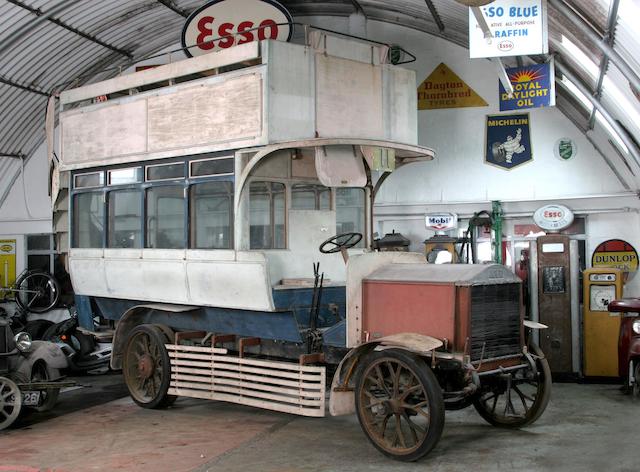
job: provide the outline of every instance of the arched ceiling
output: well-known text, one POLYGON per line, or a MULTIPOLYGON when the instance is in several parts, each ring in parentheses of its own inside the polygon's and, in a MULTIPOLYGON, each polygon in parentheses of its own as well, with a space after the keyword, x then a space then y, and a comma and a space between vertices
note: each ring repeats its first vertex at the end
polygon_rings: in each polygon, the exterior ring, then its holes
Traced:
MULTIPOLYGON (((28 159, 43 141, 45 112, 48 97, 52 92, 117 75, 120 70, 150 55, 178 43, 185 18, 195 9, 203 4, 202 0, 9 0, 0 0, 0 163, 0 206, 20 170, 22 159, 28 159)), ((619 152, 601 152, 615 173, 626 161, 631 171, 637 173, 640 135, 640 93, 631 83, 639 84, 640 35, 633 21, 640 16, 640 3, 636 0, 549 0, 550 49, 564 74, 559 74, 558 107, 594 142, 591 134, 599 129, 619 152)), ((468 36, 468 8, 451 0, 320 0, 280 0, 297 17, 320 15, 349 16, 359 9, 368 19, 402 25, 437 36, 467 48, 468 36)), ((637 190, 636 181, 624 184, 637 190)), ((513 58, 507 65, 516 65, 513 58)))

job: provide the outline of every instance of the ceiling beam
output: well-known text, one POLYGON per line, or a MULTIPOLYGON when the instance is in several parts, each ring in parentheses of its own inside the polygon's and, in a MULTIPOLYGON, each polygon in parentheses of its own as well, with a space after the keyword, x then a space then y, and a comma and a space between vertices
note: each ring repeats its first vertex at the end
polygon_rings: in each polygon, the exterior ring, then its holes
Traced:
POLYGON ((425 0, 425 2, 438 28, 441 33, 445 31, 445 26, 440 15, 432 1, 433 0, 425 0))
MULTIPOLYGON (((640 166, 640 152, 620 125, 613 117, 599 99, 593 96, 586 86, 561 62, 556 58, 555 64, 557 70, 571 82, 591 103, 595 109, 600 112, 604 119, 610 126, 627 148, 628 152, 634 160, 636 165, 640 166)), ((556 75, 556 82, 566 87, 558 77, 556 75)))
POLYGON ((601 36, 596 32, 566 4, 564 0, 549 0, 549 3, 576 27, 587 36, 614 65, 619 68, 623 74, 636 89, 640 90, 640 78, 638 74, 620 54, 611 46, 605 42, 601 36))
POLYGON ((185 10, 180 8, 171 0, 155 0, 159 3, 163 5, 181 16, 186 18, 189 17, 189 13, 185 10))
MULTIPOLYGON (((605 41, 609 46, 613 46, 615 38, 615 29, 617 24, 618 12, 620 0, 613 0, 610 7, 607 25, 603 41, 605 41)), ((607 56, 603 56, 600 64, 599 75, 595 91, 594 96, 599 99, 601 98, 604 79, 607 73, 609 65, 609 59, 607 56)), ((596 118, 596 111, 594 107, 589 118, 589 129, 594 129, 596 118)))
MULTIPOLYGON (((81 37, 129 58, 133 58, 133 56, 130 52, 107 43, 94 36, 79 30, 69 25, 58 19, 52 17, 55 12, 50 11, 46 13, 39 9, 28 6, 17 0, 6 0, 7 2, 26 10, 38 17, 40 17, 81 37)), ((32 28, 34 24, 30 23, 28 28, 32 28)))
POLYGON ((0 76, 0 83, 26 91, 35 94, 41 95, 47 97, 49 96, 49 94, 37 88, 30 86, 19 84, 13 81, 0 76))

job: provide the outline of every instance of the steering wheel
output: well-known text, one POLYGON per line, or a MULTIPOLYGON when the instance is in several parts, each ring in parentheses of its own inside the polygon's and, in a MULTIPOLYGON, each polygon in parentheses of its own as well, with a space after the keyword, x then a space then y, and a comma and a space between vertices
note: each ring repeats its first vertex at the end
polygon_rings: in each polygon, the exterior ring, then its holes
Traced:
POLYGON ((344 248, 345 250, 355 246, 362 240, 363 236, 361 233, 353 232, 339 234, 328 239, 321 244, 319 248, 319 251, 324 254, 331 254, 341 252, 344 248))

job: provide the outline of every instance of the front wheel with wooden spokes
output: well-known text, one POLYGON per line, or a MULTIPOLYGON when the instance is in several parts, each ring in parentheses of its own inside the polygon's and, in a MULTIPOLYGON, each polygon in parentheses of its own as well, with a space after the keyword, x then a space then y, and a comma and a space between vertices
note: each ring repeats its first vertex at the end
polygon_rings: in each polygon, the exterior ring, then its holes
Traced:
POLYGON ((405 351, 397 350, 386 350, 372 353, 361 370, 357 384, 356 397, 356 409, 359 421, 364 432, 375 447, 384 454, 397 460, 414 461, 423 457, 436 445, 442 433, 444 422, 444 403, 441 389, 436 378, 424 361, 419 357, 405 351))
POLYGON ((153 325, 140 325, 133 329, 128 338, 123 359, 123 373, 126 384, 132 398, 137 404, 145 408, 162 408, 168 406, 175 401, 176 397, 168 394, 171 372, 169 356, 165 345, 168 340, 163 332, 157 327, 153 325))
POLYGON ((550 399, 552 381, 550 368, 547 360, 538 346, 532 344, 529 351, 536 365, 535 372, 531 367, 523 368, 515 371, 501 373, 491 377, 482 379, 483 385, 481 392, 475 400, 474 405, 479 414, 489 423, 495 426, 510 428, 520 428, 533 423, 542 415, 550 399))

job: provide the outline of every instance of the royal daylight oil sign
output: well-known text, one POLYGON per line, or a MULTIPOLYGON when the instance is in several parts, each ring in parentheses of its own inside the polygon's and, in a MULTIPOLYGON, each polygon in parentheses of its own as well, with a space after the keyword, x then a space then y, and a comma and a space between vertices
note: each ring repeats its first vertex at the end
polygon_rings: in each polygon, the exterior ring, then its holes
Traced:
POLYGON ((499 81, 499 93, 500 111, 505 111, 544 107, 555 106, 555 82, 553 64, 550 63, 505 69, 514 90, 513 94, 509 95, 503 86, 499 81))

